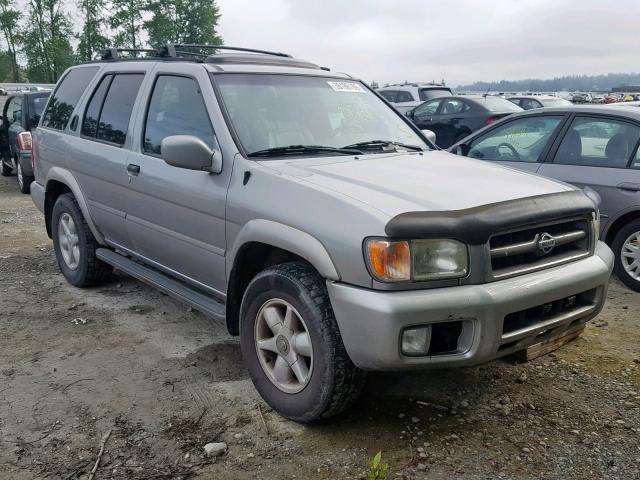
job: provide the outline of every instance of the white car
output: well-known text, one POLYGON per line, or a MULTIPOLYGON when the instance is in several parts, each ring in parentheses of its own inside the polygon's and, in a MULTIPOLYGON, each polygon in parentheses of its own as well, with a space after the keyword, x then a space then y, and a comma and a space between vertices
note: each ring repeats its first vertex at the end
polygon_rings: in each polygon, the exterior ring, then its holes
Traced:
POLYGON ((395 107, 400 113, 405 113, 428 100, 453 95, 451 88, 441 85, 422 83, 407 83, 401 84, 391 85, 379 88, 376 91, 395 107))

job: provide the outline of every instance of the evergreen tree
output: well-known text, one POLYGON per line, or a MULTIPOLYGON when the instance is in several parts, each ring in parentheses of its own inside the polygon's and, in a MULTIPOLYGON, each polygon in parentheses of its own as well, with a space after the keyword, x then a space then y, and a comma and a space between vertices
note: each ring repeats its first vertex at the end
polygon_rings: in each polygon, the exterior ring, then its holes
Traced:
POLYGON ((218 7, 215 0, 152 0, 146 5, 151 17, 143 23, 148 32, 150 44, 155 47, 168 42, 178 43, 222 45, 222 38, 218 35, 217 26, 220 16, 218 7))
POLYGON ((143 31, 143 14, 146 4, 146 0, 112 0, 112 4, 113 14, 109 22, 111 27, 116 30, 115 43, 118 47, 129 48, 141 48, 142 44, 141 35, 143 31))
POLYGON ((106 21, 104 13, 104 2, 100 0, 79 0, 78 5, 84 21, 82 31, 75 36, 79 41, 77 49, 77 56, 80 61, 87 61, 91 60, 109 46, 110 42, 109 38, 105 35, 103 27, 106 21))
POLYGON ((72 30, 68 15, 63 9, 63 0, 29 0, 28 7, 28 17, 20 37, 27 63, 27 73, 29 81, 55 83, 64 70, 73 64, 73 50, 71 44, 72 30))

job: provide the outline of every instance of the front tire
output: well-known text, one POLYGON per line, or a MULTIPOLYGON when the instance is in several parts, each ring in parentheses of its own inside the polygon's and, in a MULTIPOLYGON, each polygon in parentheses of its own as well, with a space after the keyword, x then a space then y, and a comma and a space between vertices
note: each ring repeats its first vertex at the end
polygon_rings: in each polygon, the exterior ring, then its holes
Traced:
POLYGON ((255 387, 268 404, 281 415, 298 422, 307 423, 336 415, 350 406, 358 397, 364 385, 365 373, 353 364, 346 351, 341 338, 323 278, 310 266, 302 262, 292 262, 271 267, 256 275, 245 291, 240 310, 240 338, 243 357, 255 387))
POLYGON ((640 292, 640 218, 630 222, 620 229, 615 236, 612 246, 615 256, 615 263, 614 270, 619 279, 626 285, 633 290, 640 292))
POLYGON ((51 220, 55 256, 60 269, 67 281, 73 285, 81 288, 96 285, 108 278, 113 270, 110 266, 97 259, 95 252, 99 245, 93 236, 73 194, 68 193, 59 196, 54 205, 51 220))

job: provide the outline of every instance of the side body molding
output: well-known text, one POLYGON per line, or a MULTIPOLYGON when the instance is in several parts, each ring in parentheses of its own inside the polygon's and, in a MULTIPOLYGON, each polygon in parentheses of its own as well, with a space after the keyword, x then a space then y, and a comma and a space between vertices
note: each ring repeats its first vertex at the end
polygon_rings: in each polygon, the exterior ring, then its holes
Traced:
POLYGON ((91 217, 89 211, 85 198, 79 185, 72 173, 66 169, 56 166, 48 170, 45 186, 45 193, 49 188, 50 181, 57 181, 64 184, 70 189, 79 205, 83 215, 97 242, 103 245, 105 244, 104 238, 91 217))
POLYGON ((341 280, 338 272, 329 254, 321 242, 310 234, 281 223, 263 219, 254 219, 246 223, 235 238, 227 260, 227 278, 228 280, 237 255, 243 245, 253 242, 258 242, 274 246, 291 252, 305 259, 313 265, 324 278, 332 280, 341 280))

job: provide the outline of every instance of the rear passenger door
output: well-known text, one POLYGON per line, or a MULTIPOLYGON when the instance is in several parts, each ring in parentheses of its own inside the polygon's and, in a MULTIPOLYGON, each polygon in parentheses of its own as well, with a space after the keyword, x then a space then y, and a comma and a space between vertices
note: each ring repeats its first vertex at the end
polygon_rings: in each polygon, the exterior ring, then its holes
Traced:
POLYGON ((577 115, 572 120, 561 140, 557 141, 551 162, 543 164, 539 171, 540 174, 567 182, 582 188, 588 186, 597 191, 602 199, 601 211, 602 217, 602 228, 606 228, 606 224, 620 214, 640 205, 640 158, 637 151, 637 147, 640 140, 640 126, 618 117, 589 115, 577 115))
POLYGON ((71 122, 75 137, 69 144, 68 158, 69 166, 76 176, 85 196, 91 216, 109 244, 117 247, 129 249, 131 245, 125 222, 128 179, 126 168, 132 136, 130 131, 132 123, 130 119, 139 94, 140 88, 150 67, 138 65, 119 65, 117 71, 105 71, 93 84, 83 112, 71 122))
POLYGON ((162 158, 161 143, 164 138, 173 135, 192 135, 201 139, 212 148, 218 148, 212 121, 212 112, 220 113, 209 77, 204 68, 195 64, 189 67, 190 74, 185 73, 185 64, 172 64, 167 62, 159 64, 145 93, 145 107, 139 110, 136 122, 136 144, 128 161, 130 180, 127 207, 127 226, 134 245, 135 253, 152 265, 219 296, 223 296, 225 291, 225 214, 226 196, 233 158, 223 158, 223 171, 219 174, 178 168, 167 164, 162 158))

